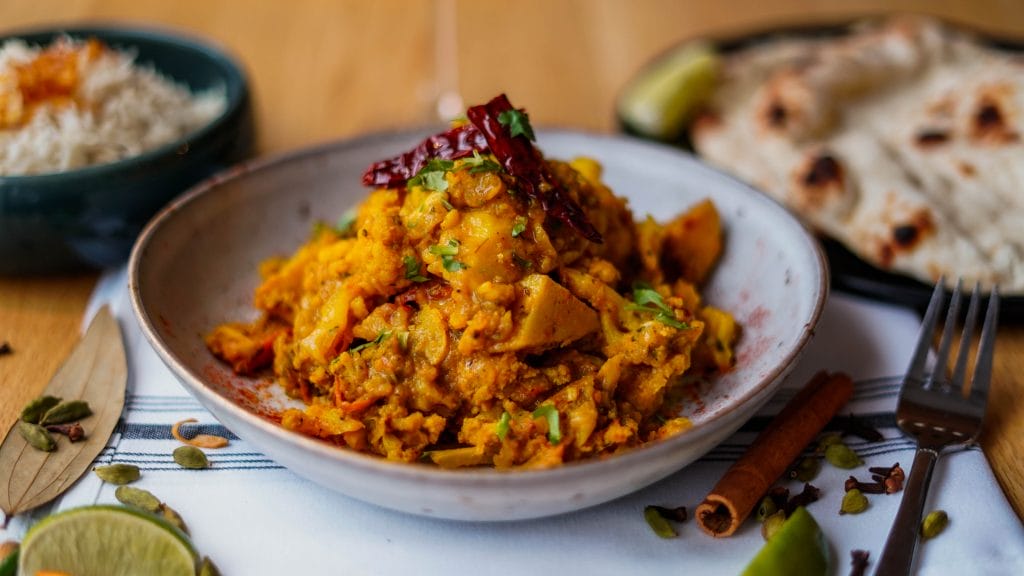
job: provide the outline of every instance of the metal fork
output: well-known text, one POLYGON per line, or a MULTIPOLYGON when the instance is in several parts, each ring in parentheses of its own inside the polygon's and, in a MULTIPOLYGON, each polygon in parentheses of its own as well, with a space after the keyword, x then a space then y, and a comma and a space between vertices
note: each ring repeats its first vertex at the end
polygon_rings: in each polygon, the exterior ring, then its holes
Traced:
POLYGON ((919 527, 934 466, 944 448, 973 441, 981 430, 991 375, 999 302, 998 287, 993 287, 990 294, 969 392, 964 393, 970 337, 973 333, 980 306, 980 287, 976 285, 969 303, 956 362, 951 376, 947 378, 948 359, 962 299, 959 279, 950 300, 941 340, 932 364, 928 362, 937 320, 945 301, 944 282, 941 278, 935 288, 923 320, 914 354, 902 385, 896 412, 896 423, 906 435, 916 438, 918 446, 901 503, 877 566, 876 576, 906 575, 910 573, 919 536, 919 527))

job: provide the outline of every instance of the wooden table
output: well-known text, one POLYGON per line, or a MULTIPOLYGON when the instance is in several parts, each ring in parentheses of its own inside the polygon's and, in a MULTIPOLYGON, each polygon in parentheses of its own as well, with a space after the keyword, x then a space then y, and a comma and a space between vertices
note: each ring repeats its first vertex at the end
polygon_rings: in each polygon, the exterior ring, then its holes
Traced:
MULTIPOLYGON (((0 27, 9 28, 86 20, 113 21, 173 27, 215 40, 233 52, 247 68, 254 93, 261 153, 270 153, 355 134, 437 121, 437 98, 446 93, 460 93, 472 104, 503 91, 529 110, 535 125, 556 125, 603 131, 614 131, 613 100, 621 86, 642 63, 682 38, 755 29, 773 24, 842 19, 892 8, 933 13, 1001 35, 1024 37, 1024 3, 999 0, 860 0, 837 3, 826 0, 740 0, 713 3, 700 0, 614 1, 521 0, 514 3, 475 0, 389 1, 294 0, 287 2, 188 0, 4 0, 0 5, 0 27)), ((8 341, 15 353, 0 358, 0 426, 7 429, 24 403, 42 389, 78 337, 83 310, 96 281, 95 273, 77 276, 29 279, 0 278, 0 343, 8 341)), ((981 442, 1000 482, 1019 516, 1024 512, 1024 392, 1024 327, 1005 327, 1000 330, 987 429, 981 442)))

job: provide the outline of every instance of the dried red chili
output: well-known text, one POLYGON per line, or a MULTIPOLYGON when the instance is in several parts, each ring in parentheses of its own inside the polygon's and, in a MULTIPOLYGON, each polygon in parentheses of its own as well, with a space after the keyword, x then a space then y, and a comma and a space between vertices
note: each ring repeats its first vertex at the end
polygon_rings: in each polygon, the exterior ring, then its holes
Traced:
POLYGON ((464 124, 438 134, 431 136, 411 150, 395 157, 374 163, 363 174, 362 181, 365 186, 381 186, 390 188, 404 186, 407 181, 414 176, 432 159, 454 160, 470 156, 476 151, 486 152, 488 148, 487 141, 479 130, 471 124, 464 124))
POLYGON ((538 151, 525 135, 512 136, 499 119, 500 115, 514 110, 507 97, 503 93, 485 104, 471 107, 467 111, 468 118, 485 137, 490 150, 510 175, 516 178, 518 189, 529 198, 540 202, 542 208, 552 217, 568 225, 589 240, 599 244, 603 241, 601 235, 590 222, 582 208, 570 197, 568 192, 552 174, 538 151))

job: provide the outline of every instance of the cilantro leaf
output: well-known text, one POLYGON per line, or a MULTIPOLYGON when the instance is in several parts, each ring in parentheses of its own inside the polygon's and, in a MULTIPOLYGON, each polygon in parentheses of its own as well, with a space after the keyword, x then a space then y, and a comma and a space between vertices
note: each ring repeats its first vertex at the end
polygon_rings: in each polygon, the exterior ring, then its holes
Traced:
POLYGON ((514 220, 511 232, 512 237, 517 237, 525 231, 527 227, 527 219, 522 216, 517 216, 514 220))
POLYGON ((428 252, 441 257, 443 267, 450 272, 455 272, 469 268, 464 264, 454 259, 458 253, 459 247, 459 242, 451 238, 446 245, 433 245, 428 247, 428 252))
POLYGON ((553 405, 547 404, 539 407, 533 411, 532 416, 535 418, 543 418, 547 421, 548 427, 548 439, 551 444, 557 444, 561 441, 561 437, 559 421, 559 414, 557 408, 553 405))
POLYGON ((420 262, 413 256, 407 255, 403 257, 403 263, 405 270, 405 278, 415 282, 425 282, 429 279, 420 273, 420 262))
POLYGON ((436 191, 445 191, 449 185, 445 179, 445 173, 454 169, 454 161, 441 159, 437 158, 433 158, 417 172, 417 174, 408 180, 407 186, 420 186, 426 189, 436 191))
POLYGON ((501 166, 496 162, 488 158, 481 156, 478 150, 473 150, 473 157, 468 157, 463 160, 463 168, 468 167, 469 174, 475 174, 489 172, 497 172, 502 170, 501 166))
POLYGON ((504 441, 504 440, 508 433, 510 426, 511 415, 505 410, 497 423, 495 431, 499 440, 504 441))
POLYGON ((626 306, 628 310, 653 314, 655 319, 663 324, 680 330, 689 328, 688 324, 679 320, 675 317, 674 312, 664 301, 661 295, 648 284, 641 282, 635 282, 633 288, 633 303, 626 306))
POLYGON ((521 268, 528 270, 533 267, 533 262, 530 260, 520 256, 516 253, 512 253, 512 256, 515 263, 521 268))
POLYGON ((520 110, 514 109, 501 112, 498 117, 498 122, 509 130, 510 136, 514 137, 522 135, 532 141, 536 141, 535 135, 526 113, 520 110))
POLYGON ((357 217, 357 211, 355 208, 351 208, 344 213, 338 220, 335 226, 335 228, 341 237, 351 237, 355 235, 355 225, 357 217))
POLYGON ((386 330, 380 332, 374 340, 369 341, 349 349, 349 352, 356 352, 375 345, 379 344, 389 336, 390 336, 391 332, 386 330))

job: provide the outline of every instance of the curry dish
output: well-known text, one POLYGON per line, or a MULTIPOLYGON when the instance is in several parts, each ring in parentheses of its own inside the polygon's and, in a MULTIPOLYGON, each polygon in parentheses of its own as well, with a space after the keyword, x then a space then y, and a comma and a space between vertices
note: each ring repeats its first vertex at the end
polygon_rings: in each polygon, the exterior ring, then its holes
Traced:
POLYGON ((626 203, 602 183, 600 164, 584 157, 567 162, 544 159, 533 145, 527 117, 500 97, 470 113, 470 121, 425 142, 420 149, 370 167, 363 182, 385 183, 370 193, 349 222, 317 227, 308 242, 289 257, 264 262, 254 304, 264 313, 255 324, 221 324, 206 339, 210 349, 242 375, 270 368, 288 393, 307 405, 282 414, 282 426, 353 449, 407 462, 426 461, 442 466, 551 467, 565 462, 608 455, 686 430, 690 423, 678 414, 687 377, 712 375, 730 368, 739 329, 730 314, 703 304, 698 289, 718 259, 723 239, 717 211, 710 201, 702 201, 665 225, 648 218, 636 223, 626 203))

